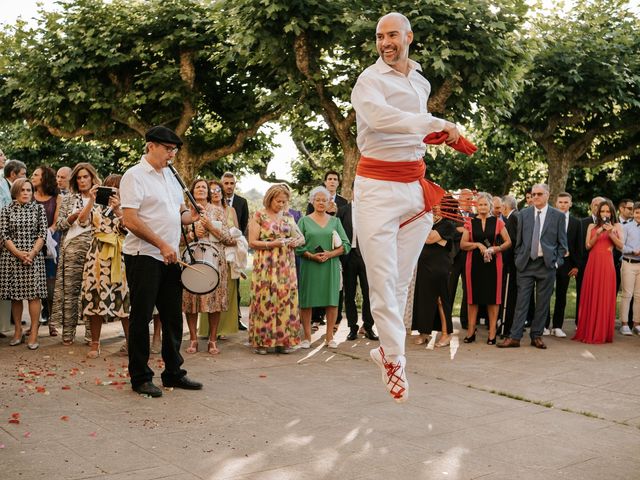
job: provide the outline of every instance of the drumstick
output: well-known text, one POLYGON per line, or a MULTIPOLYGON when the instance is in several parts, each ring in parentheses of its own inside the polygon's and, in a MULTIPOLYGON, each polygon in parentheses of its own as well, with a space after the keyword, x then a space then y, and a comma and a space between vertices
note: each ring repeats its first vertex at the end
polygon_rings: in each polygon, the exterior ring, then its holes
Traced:
POLYGON ((206 275, 206 273, 194 266, 186 263, 180 260, 177 260, 177 263, 185 267, 185 268, 189 268, 194 270, 203 275, 206 275))

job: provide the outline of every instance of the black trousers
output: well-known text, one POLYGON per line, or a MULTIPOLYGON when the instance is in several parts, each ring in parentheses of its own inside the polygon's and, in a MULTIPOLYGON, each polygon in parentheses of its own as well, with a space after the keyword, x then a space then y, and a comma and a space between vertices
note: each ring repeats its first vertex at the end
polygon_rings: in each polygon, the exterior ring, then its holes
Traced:
POLYGON ((452 305, 455 301, 458 283, 458 279, 462 278, 462 297, 459 318, 460 316, 461 327, 466 329, 468 324, 467 313, 465 271, 466 251, 459 251, 457 255, 454 258, 451 267, 449 278, 449 298, 451 299, 452 305))
POLYGON ((130 314, 128 354, 129 352, 129 372, 133 389, 145 382, 152 380, 154 373, 148 365, 150 347, 148 326, 155 306, 157 307, 162 327, 162 356, 165 368, 161 375, 163 381, 170 381, 181 379, 187 372, 181 368, 183 361, 180 351, 183 329, 182 308, 182 286, 180 280, 181 271, 177 264, 166 265, 161 261, 147 255, 125 255, 125 263, 127 279, 129 285, 131 309, 130 314))
MULTIPOLYGON (((552 328, 562 328, 563 324, 567 300, 567 293, 571 278, 568 274, 570 270, 569 265, 563 264, 556 271, 555 294, 555 302, 553 314, 553 321, 552 328)), ((545 327, 549 329, 550 321, 550 315, 549 315, 546 322, 545 327)))
POLYGON ((346 257, 343 263, 343 286, 345 310, 349 328, 352 330, 357 329, 358 314, 355 297, 358 283, 359 281, 363 299, 362 308, 363 325, 368 331, 372 328, 374 321, 370 310, 369 293, 369 289, 364 261, 358 252, 352 250, 346 257))
POLYGON ((502 296, 502 305, 500 305, 500 314, 503 318, 497 333, 502 336, 508 337, 510 333, 514 317, 517 298, 517 273, 514 267, 512 271, 505 268, 503 277, 502 296))

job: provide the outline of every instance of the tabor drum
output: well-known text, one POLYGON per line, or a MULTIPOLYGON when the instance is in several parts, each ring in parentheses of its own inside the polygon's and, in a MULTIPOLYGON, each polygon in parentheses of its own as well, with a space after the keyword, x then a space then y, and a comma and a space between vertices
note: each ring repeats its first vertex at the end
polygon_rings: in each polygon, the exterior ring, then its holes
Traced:
POLYGON ((220 278, 218 268, 218 259, 220 252, 216 244, 207 240, 197 240, 199 241, 189 243, 187 248, 184 249, 181 256, 184 263, 188 264, 190 267, 184 267, 181 274, 181 281, 185 289, 194 294, 206 294, 211 292, 218 287, 220 278))

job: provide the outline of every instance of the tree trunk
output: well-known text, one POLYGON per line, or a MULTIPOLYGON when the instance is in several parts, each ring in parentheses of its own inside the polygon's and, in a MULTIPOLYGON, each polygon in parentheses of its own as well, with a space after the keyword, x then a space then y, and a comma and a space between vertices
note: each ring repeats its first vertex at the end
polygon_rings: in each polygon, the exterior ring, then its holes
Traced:
POLYGON ((550 204, 554 206, 556 197, 560 193, 565 191, 568 178, 569 172, 574 162, 565 155, 553 152, 547 152, 548 174, 548 182, 550 190, 550 204))
POLYGON ((341 191, 341 195, 350 201, 353 199, 353 183, 355 179, 356 166, 360 156, 360 153, 354 138, 350 145, 343 145, 344 159, 341 191))

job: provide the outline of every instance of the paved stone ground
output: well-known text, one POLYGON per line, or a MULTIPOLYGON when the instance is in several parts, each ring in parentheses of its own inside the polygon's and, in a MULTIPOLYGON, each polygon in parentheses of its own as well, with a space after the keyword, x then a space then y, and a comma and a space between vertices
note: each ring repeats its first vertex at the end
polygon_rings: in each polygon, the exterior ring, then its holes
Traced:
MULTIPOLYGON (((613 344, 600 346, 578 344, 567 339, 544 337, 550 348, 543 352, 527 345, 506 351, 485 345, 486 329, 479 329, 479 343, 468 345, 455 341, 450 349, 427 350, 408 341, 409 403, 396 405, 380 383, 378 370, 369 359, 368 350, 377 343, 362 339, 355 342, 342 341, 335 352, 322 348, 319 333, 313 349, 286 355, 257 356, 243 344, 245 337, 239 334, 221 343, 222 354, 215 357, 202 353, 184 356, 189 376, 205 383, 203 392, 166 390, 160 399, 143 398, 131 392, 126 376, 126 358, 116 353, 124 340, 118 337, 118 324, 105 327, 102 356, 96 360, 85 360, 86 345, 62 346, 58 338, 42 337, 41 348, 33 353, 23 346, 8 348, 8 339, 0 340, 0 479, 258 479, 263 480, 302 479, 640 479, 640 369, 640 338, 616 336, 613 344)), ((150 364, 159 376, 161 356, 153 355, 150 364)), ((336 337, 344 341, 346 325, 336 337)))

